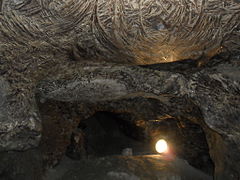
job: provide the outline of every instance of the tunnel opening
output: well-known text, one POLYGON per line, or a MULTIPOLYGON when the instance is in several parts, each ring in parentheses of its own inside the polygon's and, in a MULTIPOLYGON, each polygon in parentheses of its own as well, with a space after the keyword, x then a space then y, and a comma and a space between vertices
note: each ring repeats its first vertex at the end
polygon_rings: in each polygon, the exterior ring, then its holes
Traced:
POLYGON ((183 119, 178 119, 170 117, 159 120, 137 120, 130 114, 122 114, 103 111, 96 113, 91 117, 81 121, 78 126, 73 132, 71 138, 71 144, 67 147, 66 154, 69 157, 73 159, 79 159, 93 157, 102 157, 112 155, 124 155, 125 150, 127 149, 132 151, 134 155, 156 154, 155 145, 156 141, 162 138, 167 140, 171 149, 171 153, 175 154, 178 157, 185 160, 194 167, 210 175, 213 175, 214 165, 209 154, 209 149, 203 129, 199 125, 183 119))
POLYGON ((128 114, 117 114, 109 112, 98 112, 91 117, 80 122, 76 130, 72 133, 71 140, 71 144, 68 146, 66 154, 71 158, 80 159, 86 157, 101 157, 111 155, 120 155, 125 149, 129 148, 133 150, 135 154, 142 152, 147 146, 146 140, 143 133, 144 129, 136 127, 134 123, 125 119, 131 120, 131 116, 128 114))
POLYGON ((161 138, 166 139, 170 146, 170 151, 178 157, 187 161, 191 165, 196 168, 208 174, 213 176, 214 172, 214 164, 211 158, 209 153, 209 149, 205 133, 201 126, 197 124, 183 118, 178 118, 168 117, 162 119, 152 120, 148 121, 148 136, 152 139, 151 142, 155 142, 161 138))

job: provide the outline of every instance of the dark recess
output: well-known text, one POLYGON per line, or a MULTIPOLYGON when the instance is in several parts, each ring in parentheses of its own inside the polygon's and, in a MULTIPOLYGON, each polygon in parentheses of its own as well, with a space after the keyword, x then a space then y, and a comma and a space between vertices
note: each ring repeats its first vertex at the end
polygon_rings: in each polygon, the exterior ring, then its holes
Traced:
POLYGON ((149 154, 156 153, 154 149, 154 144, 158 138, 165 138, 170 144, 172 153, 174 153, 179 157, 186 160, 194 167, 212 175, 214 170, 214 165, 209 155, 209 149, 204 132, 200 126, 187 120, 181 119, 169 118, 159 121, 157 120, 153 121, 149 120, 144 127, 138 127, 130 114, 117 114, 109 112, 97 112, 91 117, 82 121, 81 122, 78 127, 73 133, 71 139, 71 144, 68 146, 66 154, 73 159, 78 159, 90 157, 101 157, 111 155, 119 155, 124 148, 132 148, 134 154, 149 154), (82 139, 77 144, 75 139, 82 139))

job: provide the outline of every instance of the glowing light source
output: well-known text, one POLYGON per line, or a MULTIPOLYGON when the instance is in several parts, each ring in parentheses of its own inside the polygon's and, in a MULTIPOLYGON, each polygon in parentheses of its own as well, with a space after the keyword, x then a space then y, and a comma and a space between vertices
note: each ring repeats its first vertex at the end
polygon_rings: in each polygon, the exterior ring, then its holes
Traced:
POLYGON ((160 139, 159 142, 158 140, 155 146, 157 152, 160 153, 166 153, 168 151, 168 147, 167 143, 164 139, 160 139))

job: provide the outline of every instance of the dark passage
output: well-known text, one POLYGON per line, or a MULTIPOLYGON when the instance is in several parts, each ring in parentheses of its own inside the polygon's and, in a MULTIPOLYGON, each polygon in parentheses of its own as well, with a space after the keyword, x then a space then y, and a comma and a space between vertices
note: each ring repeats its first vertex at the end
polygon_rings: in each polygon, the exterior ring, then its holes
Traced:
POLYGON ((74 158, 80 158, 85 156, 96 157, 100 157, 110 155, 120 155, 125 148, 132 148, 135 154, 142 152, 149 146, 145 141, 146 139, 144 138, 143 129, 137 128, 134 123, 132 123, 124 119, 131 119, 131 116, 124 114, 116 114, 108 112, 99 112, 90 118, 85 120, 79 124, 78 128, 72 135, 71 140, 72 144, 68 147, 67 152, 67 156, 74 158), (82 142, 78 144, 76 142, 77 138, 82 139, 82 142))
POLYGON ((123 150, 126 148, 131 148, 134 155, 156 154, 155 147, 154 149, 155 143, 159 138, 163 138, 167 140, 171 149, 171 153, 174 153, 178 157, 187 160, 189 164, 209 174, 213 175, 214 165, 209 155, 209 151, 204 132, 203 131, 200 126, 189 121, 179 120, 173 118, 169 118, 162 120, 153 120, 145 121, 140 127, 134 119, 128 114, 117 114, 109 112, 98 112, 91 117, 81 122, 78 127, 73 133, 71 139, 71 143, 68 147, 66 152, 67 156, 73 159, 79 159, 93 157, 101 157, 111 155, 121 155, 123 150))

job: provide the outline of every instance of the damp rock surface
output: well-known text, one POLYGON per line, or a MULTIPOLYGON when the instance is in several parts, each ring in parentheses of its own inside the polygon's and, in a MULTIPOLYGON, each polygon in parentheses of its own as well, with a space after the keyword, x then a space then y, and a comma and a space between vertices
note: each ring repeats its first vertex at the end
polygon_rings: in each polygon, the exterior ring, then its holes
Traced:
POLYGON ((188 180, 192 179, 197 180, 211 180, 213 178, 196 169, 192 167, 184 160, 168 156, 162 155, 145 155, 143 156, 108 156, 101 158, 89 159, 78 161, 73 161, 65 157, 61 163, 57 167, 53 169, 49 169, 44 179, 45 180, 77 180, 81 179, 88 180, 188 180))

